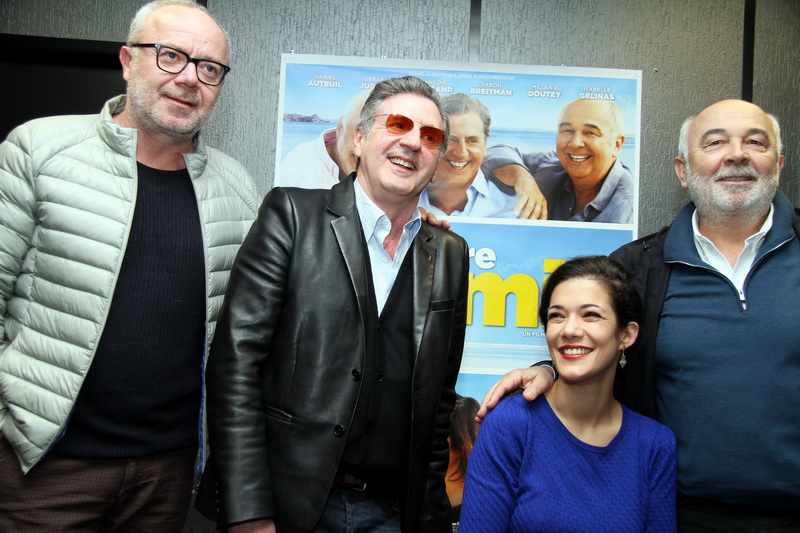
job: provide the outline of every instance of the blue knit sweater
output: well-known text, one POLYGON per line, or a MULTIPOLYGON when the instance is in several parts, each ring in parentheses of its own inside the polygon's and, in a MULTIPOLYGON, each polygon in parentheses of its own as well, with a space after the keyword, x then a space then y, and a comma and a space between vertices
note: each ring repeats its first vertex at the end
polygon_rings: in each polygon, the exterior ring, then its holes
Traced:
POLYGON ((701 260, 693 242, 691 222, 693 207, 688 205, 677 217, 664 244, 664 258, 672 267, 659 324, 655 360, 659 419, 679 436, 679 489, 682 493, 732 504, 796 511, 800 506, 800 243, 793 229, 794 210, 788 199, 779 192, 775 197, 773 223, 744 282, 744 306, 730 281, 701 260))
POLYGON ((544 396, 528 404, 521 395, 504 400, 489 414, 480 431, 469 461, 459 529, 460 533, 540 532, 584 531, 600 532, 674 532, 676 528, 675 494, 676 490, 675 437, 669 429, 624 407, 621 430, 608 446, 598 447, 581 442, 562 425, 544 396))

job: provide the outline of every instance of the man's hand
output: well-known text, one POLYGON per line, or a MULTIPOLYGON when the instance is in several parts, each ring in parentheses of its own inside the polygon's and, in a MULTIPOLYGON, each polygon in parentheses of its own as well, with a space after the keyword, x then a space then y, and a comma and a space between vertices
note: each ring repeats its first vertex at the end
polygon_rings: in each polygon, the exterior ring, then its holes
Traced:
POLYGON ((420 211, 422 220, 432 225, 437 226, 441 226, 442 228, 450 230, 451 228, 449 221, 445 220, 440 220, 431 212, 427 212, 423 207, 417 207, 420 211))
POLYGON ((501 182, 514 187, 515 191, 519 196, 514 212, 515 216, 521 219, 547 220, 548 215, 547 202, 544 196, 535 181, 533 177, 528 170, 517 164, 509 164, 500 167, 494 170, 494 174, 501 182))
POLYGON ((276 533, 276 528, 273 519, 264 519, 262 520, 256 520, 233 525, 227 529, 228 533, 276 533))
POLYGON ((485 395, 475 419, 478 423, 482 422, 490 409, 494 408, 503 397, 518 389, 523 388, 523 395, 527 401, 532 401, 541 394, 548 392, 554 383, 553 370, 546 366, 537 366, 528 368, 512 370, 504 375, 485 395))
POLYGON ((525 172, 516 181, 515 190, 519 197, 514 210, 515 215, 520 219, 547 220, 548 214, 547 201, 532 177, 529 173, 525 172))

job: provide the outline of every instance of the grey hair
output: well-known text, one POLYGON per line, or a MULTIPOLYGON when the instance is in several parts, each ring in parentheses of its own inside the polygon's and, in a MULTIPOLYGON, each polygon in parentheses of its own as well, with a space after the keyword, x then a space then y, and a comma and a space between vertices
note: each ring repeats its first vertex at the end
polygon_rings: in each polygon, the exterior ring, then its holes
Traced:
POLYGON ((490 134, 491 118, 488 108, 479 100, 464 93, 456 93, 442 98, 442 108, 444 112, 448 117, 452 115, 461 115, 473 112, 479 116, 483 124, 484 135, 488 139, 490 134))
POLYGON ((688 133, 694 120, 696 117, 696 115, 691 115, 682 123, 679 134, 678 148, 679 154, 683 157, 688 167, 688 133))
POLYGON ((770 113, 766 113, 767 116, 772 126, 773 131, 776 141, 776 146, 778 155, 781 155, 783 150, 783 145, 781 135, 781 130, 779 122, 776 116, 770 113))
POLYGON ((208 9, 192 0, 155 0, 146 4, 139 9, 132 20, 130 25, 126 44, 129 46, 133 44, 137 44, 146 25, 152 15, 158 10, 165 7, 174 6, 185 7, 199 10, 209 16, 218 26, 222 32, 225 38, 229 59, 231 55, 231 40, 229 34, 208 10, 208 9))
MULTIPOLYGON (((697 115, 692 115, 683 122, 680 129, 679 136, 678 147, 679 153, 684 159, 687 170, 689 167, 689 162, 688 158, 689 148, 688 138, 690 128, 697 115)), ((780 125, 778 120, 772 113, 765 113, 771 125, 776 142, 776 146, 778 155, 782 155, 783 146, 782 142, 780 125)))
POLYGON ((440 153, 444 154, 449 136, 449 120, 442 107, 442 101, 435 89, 421 79, 411 76, 404 77, 390 78, 383 80, 376 85, 367 99, 361 111, 357 128, 361 130, 365 138, 369 137, 374 120, 380 106, 386 99, 399 94, 414 94, 430 99, 436 106, 442 119, 445 136, 445 141, 440 149, 440 153))
MULTIPOLYGON (((616 102, 605 100, 585 100, 588 101, 600 104, 605 104, 608 108, 609 113, 611 118, 611 122, 610 126, 612 130, 610 133, 618 136, 623 135, 624 129, 624 112, 621 106, 616 102)), ((574 103, 586 99, 576 99, 564 105, 561 112, 560 116, 562 116, 568 107, 574 103)))

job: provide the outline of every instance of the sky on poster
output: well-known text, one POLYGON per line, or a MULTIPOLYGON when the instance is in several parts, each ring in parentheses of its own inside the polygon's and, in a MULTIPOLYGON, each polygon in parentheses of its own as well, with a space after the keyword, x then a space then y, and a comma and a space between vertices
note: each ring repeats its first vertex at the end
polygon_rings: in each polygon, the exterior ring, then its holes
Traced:
MULTIPOLYGON (((318 116, 335 122, 351 97, 359 91, 371 89, 380 78, 411 74, 420 77, 438 89, 441 94, 464 92, 480 99, 490 110, 494 127, 546 130, 554 130, 563 105, 588 93, 590 98, 613 98, 625 110, 625 134, 638 135, 637 94, 640 72, 605 69, 586 69, 570 67, 505 66, 505 71, 490 70, 504 67, 499 65, 469 64, 470 70, 464 70, 465 64, 439 64, 423 67, 427 62, 409 62, 405 67, 382 67, 378 65, 346 65, 290 62, 284 64, 286 84, 292 90, 284 91, 283 112, 318 116), (524 68, 525 72, 511 71, 524 68), (319 99, 323 90, 325 99, 319 99)), ((286 61, 298 60, 299 56, 284 56, 286 61)), ((391 64, 403 63, 392 59, 391 64)))

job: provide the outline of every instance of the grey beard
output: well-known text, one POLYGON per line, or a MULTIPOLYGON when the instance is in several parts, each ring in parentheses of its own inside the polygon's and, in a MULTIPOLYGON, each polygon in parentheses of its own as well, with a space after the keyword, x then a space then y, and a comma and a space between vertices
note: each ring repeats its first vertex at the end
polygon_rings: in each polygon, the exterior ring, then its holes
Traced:
POLYGON ((694 174, 687 165, 687 180, 689 197, 696 206, 699 216, 708 224, 720 224, 735 220, 740 224, 756 224, 768 213, 779 182, 779 172, 769 176, 762 176, 751 167, 729 167, 722 169, 709 178, 694 174), (722 177, 745 174, 757 179, 756 183, 745 185, 740 187, 730 186, 730 192, 739 192, 747 195, 736 201, 723 191, 713 189, 713 185, 716 180, 722 177))

